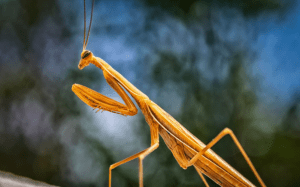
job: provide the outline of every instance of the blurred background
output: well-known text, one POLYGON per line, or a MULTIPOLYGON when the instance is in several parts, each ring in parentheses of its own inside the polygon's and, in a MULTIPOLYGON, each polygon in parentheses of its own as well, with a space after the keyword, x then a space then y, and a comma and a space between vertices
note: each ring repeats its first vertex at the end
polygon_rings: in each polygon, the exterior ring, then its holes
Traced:
MULTIPOLYGON (((232 129, 243 146, 267 186, 300 186, 300 180, 300 66, 299 62, 300 36, 300 11, 299 1, 293 0, 173 0, 96 0, 92 28, 87 49, 105 60, 138 88, 169 113, 197 137, 206 144, 226 127, 232 129)), ((107 112, 96 113, 71 92, 72 83, 82 84, 121 102, 122 100, 106 83, 101 70, 92 65, 80 71, 77 67, 82 49, 83 35, 83 0, 0 0, 0 170, 46 182, 53 185, 81 187, 97 187, 108 186, 108 169, 110 165, 149 147, 150 143, 149 128, 141 112, 131 118, 107 112)), ((205 186, 193 167, 184 170, 179 166, 161 138, 160 147, 144 160, 144 187, 180 187, 205 186)), ((230 137, 226 137, 212 148, 217 153, 257 186, 258 182, 230 137)), ((138 161, 134 160, 113 170, 113 186, 121 187, 138 186, 138 161)), ((91 0, 87 0, 87 23, 90 16, 91 0)), ((208 179, 210 186, 218 186, 208 179)))

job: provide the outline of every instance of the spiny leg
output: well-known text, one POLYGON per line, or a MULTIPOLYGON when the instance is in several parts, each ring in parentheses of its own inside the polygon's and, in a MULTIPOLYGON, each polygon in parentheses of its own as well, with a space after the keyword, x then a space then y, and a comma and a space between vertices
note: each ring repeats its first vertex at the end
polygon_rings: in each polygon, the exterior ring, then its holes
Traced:
POLYGON ((96 108, 100 110, 104 110, 124 115, 129 115, 133 116, 133 115, 137 114, 138 110, 137 109, 133 103, 130 98, 118 83, 111 77, 105 73, 104 73, 106 80, 111 87, 119 94, 125 103, 125 105, 108 97, 101 94, 93 90, 82 85, 77 84, 73 84, 72 89, 73 92, 84 102, 88 105, 95 109, 96 108))
POLYGON ((226 135, 229 134, 233 140, 236 145, 237 146, 247 162, 254 174, 262 187, 266 187, 266 186, 256 170, 250 159, 247 155, 243 148, 234 134, 231 129, 227 128, 226 128, 220 132, 207 146, 198 153, 188 162, 188 166, 190 166, 194 164, 205 152, 213 146, 221 139, 226 135))
POLYGON ((210 187, 209 186, 201 171, 195 166, 194 167, 200 176, 204 183, 206 187, 210 187))

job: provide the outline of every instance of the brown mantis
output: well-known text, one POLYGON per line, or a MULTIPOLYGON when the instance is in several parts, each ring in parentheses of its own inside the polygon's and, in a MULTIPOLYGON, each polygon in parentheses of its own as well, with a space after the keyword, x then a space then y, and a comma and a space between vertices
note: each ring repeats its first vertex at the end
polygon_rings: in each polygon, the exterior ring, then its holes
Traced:
POLYGON ((184 169, 190 166, 194 166, 206 186, 209 186, 203 174, 207 176, 221 186, 243 186, 245 187, 254 186, 251 182, 244 177, 214 152, 210 148, 218 142, 223 137, 229 134, 241 152, 257 179, 262 187, 265 185, 239 142, 234 134, 230 129, 226 128, 207 145, 204 144, 165 111, 152 101, 144 94, 102 59, 94 56, 92 52, 86 50, 89 35, 91 27, 94 3, 93 0, 89 30, 86 37, 86 21, 85 0, 84 1, 84 35, 83 50, 81 54, 81 59, 77 68, 82 69, 91 63, 102 70, 104 77, 109 85, 118 93, 125 103, 123 104, 82 85, 76 84, 72 85, 72 90, 81 100, 94 109, 104 110, 123 115, 136 115, 138 111, 130 97, 126 94, 125 90, 132 96, 141 110, 146 120, 150 127, 151 139, 151 146, 144 150, 121 161, 111 165, 109 169, 109 187, 111 187, 112 168, 113 169, 138 157, 139 161, 139 186, 143 187, 143 159, 152 152, 159 147, 159 136, 160 134, 167 146, 171 151, 180 166, 184 169))

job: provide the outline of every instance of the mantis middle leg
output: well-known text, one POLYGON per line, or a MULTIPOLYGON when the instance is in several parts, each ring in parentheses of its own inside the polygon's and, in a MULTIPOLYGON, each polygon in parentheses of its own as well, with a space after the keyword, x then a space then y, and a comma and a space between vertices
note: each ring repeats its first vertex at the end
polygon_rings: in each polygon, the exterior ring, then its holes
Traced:
POLYGON ((139 158, 139 187, 143 187, 143 159, 152 152, 159 147, 159 142, 158 125, 154 125, 156 126, 150 126, 151 136, 151 142, 152 142, 150 147, 140 152, 125 159, 116 163, 111 165, 109 168, 109 187, 111 187, 111 182, 112 172, 111 174, 112 169, 116 168, 117 167, 134 159, 139 158))

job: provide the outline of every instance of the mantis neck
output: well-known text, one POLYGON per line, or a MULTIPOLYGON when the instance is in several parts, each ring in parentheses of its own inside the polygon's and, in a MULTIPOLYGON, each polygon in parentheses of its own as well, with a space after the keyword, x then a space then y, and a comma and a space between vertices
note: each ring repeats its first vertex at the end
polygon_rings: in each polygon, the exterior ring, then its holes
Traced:
POLYGON ((97 67, 104 71, 111 66, 108 64, 102 59, 98 57, 92 56, 92 58, 90 62, 96 66, 97 67))
POLYGON ((118 83, 120 85, 127 90, 130 94, 136 101, 142 98, 145 99, 149 99, 147 95, 146 95, 137 88, 132 84, 118 72, 114 69, 107 63, 102 59, 98 57, 93 57, 92 61, 90 62, 93 64, 97 67, 101 69, 102 71, 107 73, 113 77, 118 83), (139 99, 136 98, 139 97, 139 99))

